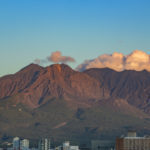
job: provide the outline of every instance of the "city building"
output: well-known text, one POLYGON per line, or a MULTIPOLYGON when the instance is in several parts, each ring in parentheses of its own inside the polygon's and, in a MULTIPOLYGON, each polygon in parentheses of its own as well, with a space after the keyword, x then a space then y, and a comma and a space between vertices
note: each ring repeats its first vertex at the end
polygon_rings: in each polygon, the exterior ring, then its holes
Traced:
POLYGON ((19 137, 15 137, 14 139, 13 137, 13 150, 20 150, 20 138, 19 137))
POLYGON ((116 150, 150 150, 150 137, 137 137, 136 132, 134 131, 130 131, 126 137, 117 138, 116 141, 116 150))
POLYGON ((74 146, 70 145, 70 142, 69 141, 65 141, 63 144, 63 148, 62 146, 63 150, 79 150, 79 146, 74 146))
POLYGON ((25 140, 21 140, 20 145, 21 150, 29 150, 29 140, 27 139, 23 139, 25 140))
POLYGON ((43 138, 40 140, 39 141, 38 149, 41 150, 50 150, 50 146, 51 142, 50 144, 50 139, 46 138, 43 138))
POLYGON ((70 150, 70 142, 69 141, 65 141, 63 144, 63 150, 70 150))
POLYGON ((91 144, 92 150, 115 150, 115 141, 101 140, 92 140, 91 144))
POLYGON ((55 147, 54 150, 63 150, 62 146, 57 146, 59 147, 55 147))
POLYGON ((55 147, 55 150, 79 150, 79 146, 74 146, 70 145, 70 142, 69 141, 65 141, 61 146, 55 147))
POLYGON ((79 146, 70 146, 70 150, 79 150, 79 146))

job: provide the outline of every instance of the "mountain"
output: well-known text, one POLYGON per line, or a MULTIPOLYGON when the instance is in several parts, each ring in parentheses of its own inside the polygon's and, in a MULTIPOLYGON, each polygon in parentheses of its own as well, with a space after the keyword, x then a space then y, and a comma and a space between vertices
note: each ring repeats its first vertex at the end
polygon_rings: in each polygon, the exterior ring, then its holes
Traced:
MULTIPOLYGON (((53 65, 49 67, 43 68, 37 65, 33 64, 31 64, 20 71, 14 75, 7 76, 2 78, 0 78, 0 91, 2 91, 0 95, 0 99, 2 99, 8 97, 15 96, 15 101, 18 103, 22 103, 27 105, 32 108, 36 108, 48 101, 47 100, 47 99, 56 98, 64 98, 68 100, 73 100, 77 101, 79 100, 77 99, 82 99, 83 103, 86 101, 90 101, 93 99, 95 100, 103 97, 102 89, 100 87, 100 83, 95 79, 84 73, 78 72, 73 70, 68 66, 64 64, 61 65, 57 64, 53 65)), ((82 104, 82 101, 79 101, 79 103, 81 102, 82 104)))
POLYGON ((112 97, 118 97, 125 100, 130 104, 144 111, 145 112, 150 114, 150 72, 146 71, 147 70, 140 71, 126 70, 121 72, 117 72, 113 70, 105 68, 103 69, 90 69, 85 71, 85 73, 94 78, 98 80, 99 83, 100 81, 103 87, 103 88, 109 91, 109 95, 112 97))
POLYGON ((34 139, 37 139, 41 137, 51 137, 55 141, 70 140, 79 141, 84 143, 92 139, 107 138, 115 138, 115 136, 119 136, 124 133, 129 129, 137 129, 141 134, 150 133, 150 129, 149 125, 150 121, 150 107, 149 103, 150 93, 150 73, 144 70, 139 72, 135 71, 127 71, 117 72, 108 68, 98 69, 93 68, 82 72, 75 71, 65 64, 56 64, 46 67, 42 67, 35 64, 30 64, 18 72, 12 75, 8 75, 0 78, 0 137, 6 137, 17 136, 34 139))

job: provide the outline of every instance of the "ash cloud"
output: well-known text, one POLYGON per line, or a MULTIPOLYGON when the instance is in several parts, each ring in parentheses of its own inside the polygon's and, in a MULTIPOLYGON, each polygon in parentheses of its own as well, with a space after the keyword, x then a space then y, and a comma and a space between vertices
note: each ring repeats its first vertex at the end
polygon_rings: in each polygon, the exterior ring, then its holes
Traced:
POLYGON ((63 56, 61 52, 59 51, 54 51, 56 52, 52 52, 50 56, 49 56, 44 59, 36 59, 35 58, 34 63, 41 65, 43 65, 50 62, 57 63, 66 63, 75 62, 75 59, 73 57, 67 56, 63 56))
POLYGON ((77 67, 77 70, 82 71, 91 68, 103 68, 107 67, 117 71, 129 70, 133 70, 140 71, 146 69, 144 70, 150 71, 150 55, 140 50, 136 50, 134 51, 128 55, 123 55, 122 53, 118 53, 116 52, 112 54, 107 54, 101 55, 96 58, 92 60, 87 60, 85 61, 77 67))

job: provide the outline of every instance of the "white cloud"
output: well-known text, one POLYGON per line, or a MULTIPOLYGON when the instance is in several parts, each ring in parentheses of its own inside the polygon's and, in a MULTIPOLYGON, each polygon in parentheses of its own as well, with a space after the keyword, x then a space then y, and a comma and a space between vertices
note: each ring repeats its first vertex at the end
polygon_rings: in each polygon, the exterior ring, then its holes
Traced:
POLYGON ((78 66, 77 69, 78 70, 82 71, 83 70, 91 68, 103 68, 107 67, 113 69, 117 71, 129 70, 133 70, 140 71, 145 69, 146 70, 150 71, 150 55, 149 55, 144 52, 139 50, 136 50, 131 53, 132 54, 126 55, 121 54, 123 53, 118 53, 116 52, 110 55, 108 54, 101 55, 98 57, 92 60, 87 60, 78 66))

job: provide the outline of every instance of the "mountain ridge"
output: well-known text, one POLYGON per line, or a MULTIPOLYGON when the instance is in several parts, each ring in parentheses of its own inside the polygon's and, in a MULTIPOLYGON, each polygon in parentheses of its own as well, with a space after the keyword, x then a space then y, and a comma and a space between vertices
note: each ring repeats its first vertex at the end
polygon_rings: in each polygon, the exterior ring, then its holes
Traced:
POLYGON ((98 138, 107 137, 105 131, 110 132, 109 137, 119 136, 121 132, 125 132, 129 129, 136 129, 143 133, 150 133, 150 129, 149 125, 150 121, 150 91, 149 93, 150 85, 150 73, 146 71, 137 72, 135 71, 129 71, 117 72, 108 68, 99 69, 95 68, 86 70, 83 72, 79 72, 74 70, 67 65, 63 64, 56 64, 46 67, 42 67, 35 64, 30 64, 19 71, 15 74, 6 76, 0 78, 0 133, 0 137, 6 134, 12 136, 25 136, 26 138, 30 137, 34 139, 35 136, 46 136, 50 135, 58 140, 69 138, 72 139, 84 139, 89 140, 93 138, 98 138))
POLYGON ((42 102, 46 97, 57 98, 74 99, 89 99, 93 100, 107 99, 113 97, 120 98, 124 99, 132 105, 133 105, 148 112, 150 111, 149 107, 146 106, 146 103, 149 103, 148 99, 150 98, 150 92, 148 92, 150 88, 150 74, 147 70, 139 71, 127 70, 120 72, 118 72, 108 68, 104 68, 100 69, 96 68, 89 69, 82 72, 79 72, 72 69, 67 65, 63 64, 54 64, 50 66, 46 67, 42 67, 36 64, 30 64, 19 71, 13 75, 8 75, 0 78, 0 99, 16 95, 20 95, 24 99, 23 103, 27 103, 24 101, 30 101, 30 103, 35 102, 35 107, 41 106, 39 105, 44 103, 42 102), (140 99, 144 97, 144 102, 140 99))

